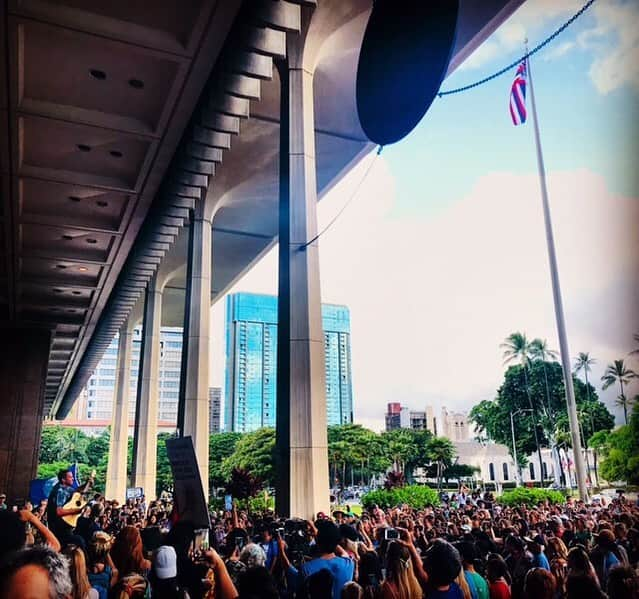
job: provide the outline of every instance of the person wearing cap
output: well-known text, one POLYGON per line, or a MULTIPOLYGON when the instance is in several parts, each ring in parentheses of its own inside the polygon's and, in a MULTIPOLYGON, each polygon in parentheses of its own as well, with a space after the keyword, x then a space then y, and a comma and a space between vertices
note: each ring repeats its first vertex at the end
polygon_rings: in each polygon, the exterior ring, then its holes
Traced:
POLYGON ((162 545, 155 550, 152 559, 152 568, 149 576, 149 580, 151 584, 152 596, 165 597, 168 599, 183 599, 185 595, 184 590, 180 588, 177 579, 177 555, 175 550, 172 546, 162 545))
POLYGON ((6 498, 6 494, 2 493, 1 495, 0 493, 0 510, 5 510, 7 509, 6 498))
POLYGON ((537 568, 541 568, 550 572, 550 564, 544 552, 545 545, 543 537, 541 535, 537 535, 532 539, 527 537, 523 539, 527 542, 527 546, 533 557, 533 567, 537 568))

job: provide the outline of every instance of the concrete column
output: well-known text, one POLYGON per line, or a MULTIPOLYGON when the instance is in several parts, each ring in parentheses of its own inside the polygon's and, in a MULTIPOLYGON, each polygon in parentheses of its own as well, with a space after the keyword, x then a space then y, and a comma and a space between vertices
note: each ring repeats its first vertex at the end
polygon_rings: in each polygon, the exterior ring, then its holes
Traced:
POLYGON ((105 494, 108 499, 116 499, 121 502, 125 500, 127 484, 127 456, 129 412, 129 395, 131 372, 131 362, 133 327, 130 318, 121 328, 119 334, 115 392, 113 407, 110 442, 105 494))
POLYGON ((134 435, 133 486, 142 487, 147 498, 155 498, 156 494, 157 430, 159 391, 160 332, 161 320, 162 292, 157 283, 157 277, 153 276, 146 290, 143 325, 143 336, 140 357, 140 369, 139 369, 135 428, 134 435))
POLYGON ((9 505, 18 500, 25 500, 29 498, 29 481, 36 478, 44 405, 44 394, 51 335, 49 330, 23 329, 4 328, 2 332, 3 343, 0 347, 0 397, 2 401, 0 435, 0 492, 6 493, 9 505))
POLYGON ((300 48, 304 40, 300 37, 291 42, 298 45, 297 52, 289 50, 289 64, 278 66, 281 80, 280 197, 278 338, 277 455, 278 482, 276 492, 279 513, 304 518, 313 517, 317 512, 329 510, 329 485, 326 416, 324 338, 322 329, 318 242, 313 240, 317 233, 317 207, 313 98, 313 74, 304 68, 301 60, 294 58, 302 55, 300 48))
POLYGON ((212 226, 210 221, 202 216, 200 211, 196 210, 192 226, 192 250, 190 254, 190 290, 188 311, 187 350, 184 413, 184 427, 183 434, 192 438, 195 454, 197 458, 205 496, 208 500, 209 440, 208 420, 209 414, 209 364, 212 246, 212 226))

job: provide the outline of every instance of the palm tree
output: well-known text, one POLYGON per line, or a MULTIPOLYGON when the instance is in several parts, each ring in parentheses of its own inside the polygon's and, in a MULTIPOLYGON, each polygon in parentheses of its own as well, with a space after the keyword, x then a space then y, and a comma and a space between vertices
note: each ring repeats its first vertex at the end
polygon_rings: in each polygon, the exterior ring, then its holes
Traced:
POLYGON ((529 349, 533 358, 544 361, 556 361, 559 355, 558 351, 549 349, 546 339, 534 338, 529 345, 529 349))
POLYGON ((635 396, 635 399, 630 399, 625 395, 620 395, 615 399, 615 403, 623 407, 624 413, 626 417, 626 425, 627 423, 627 413, 628 407, 632 405, 636 401, 639 396, 635 396))
POLYGON ((588 374, 591 370, 591 366, 596 363, 595 359, 590 357, 590 354, 587 352, 580 352, 575 360, 574 369, 574 374, 577 375, 583 370, 585 378, 585 385, 586 383, 588 401, 590 401, 590 395, 588 378, 588 374))
MULTIPOLYGON (((587 394, 588 406, 590 403, 590 388, 588 378, 588 374, 591 370, 591 366, 596 363, 595 359, 590 357, 589 352, 580 352, 575 360, 573 371, 576 377, 583 369, 587 394)), ((588 461, 588 443, 582 429, 582 435, 584 442, 584 447, 586 454, 586 461, 588 461)), ((594 467, 595 477, 598 483, 597 459, 597 455, 594 451, 594 467)), ((593 417, 592 411, 588 411, 590 417, 591 431, 591 435, 595 433, 593 417)))
POLYGON ((603 383, 602 390, 605 390, 614 384, 619 382, 620 388, 620 394, 617 401, 623 406, 624 412, 625 424, 628 424, 627 411, 627 400, 624 393, 624 384, 628 384, 632 378, 637 377, 637 373, 626 367, 623 359, 619 360, 615 360, 612 364, 608 365, 601 379, 603 383))
MULTIPOLYGON (((630 354, 630 355, 639 356, 639 347, 636 349, 631 351, 630 354)), ((639 344, 639 333, 635 333, 633 336, 636 343, 639 344)))
POLYGON ((442 474, 445 466, 449 466, 451 464, 456 452, 455 447, 449 439, 442 437, 434 437, 427 443, 426 457, 437 466, 437 484, 438 490, 441 490, 442 474))
POLYGON ((531 348, 526 336, 525 333, 515 332, 510 335, 505 339, 504 343, 500 344, 500 348, 504 349, 503 355, 504 365, 514 362, 517 362, 526 368, 529 364, 531 360, 531 348))
POLYGON ((525 333, 515 332, 508 336, 500 346, 504 350, 503 354, 504 364, 515 362, 519 362, 523 366, 525 387, 529 405, 533 415, 533 425, 539 462, 540 466, 542 463, 542 459, 537 427, 537 418, 530 395, 528 380, 527 371, 535 352, 535 347, 528 340, 525 333))
POLYGON ((533 359, 542 362, 544 376, 546 396, 546 407, 547 417, 551 419, 551 406, 549 389, 546 366, 545 363, 548 361, 556 361, 559 354, 557 351, 549 349, 546 340, 535 338, 530 342, 529 347, 530 352, 533 359))

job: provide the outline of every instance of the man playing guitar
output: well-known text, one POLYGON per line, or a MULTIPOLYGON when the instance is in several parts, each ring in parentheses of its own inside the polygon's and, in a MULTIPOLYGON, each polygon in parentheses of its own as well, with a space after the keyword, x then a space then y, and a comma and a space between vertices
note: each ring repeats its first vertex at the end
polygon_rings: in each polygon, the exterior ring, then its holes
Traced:
POLYGON ((64 507, 69 501, 74 493, 81 493, 94 482, 91 477, 81 486, 76 489, 73 488, 74 478, 72 471, 68 470, 60 470, 58 473, 58 482, 52 489, 48 497, 47 512, 48 523, 49 527, 59 540, 62 545, 74 544, 84 548, 85 544, 84 540, 81 536, 73 534, 74 528, 65 522, 63 518, 81 513, 84 506, 69 508, 64 507))

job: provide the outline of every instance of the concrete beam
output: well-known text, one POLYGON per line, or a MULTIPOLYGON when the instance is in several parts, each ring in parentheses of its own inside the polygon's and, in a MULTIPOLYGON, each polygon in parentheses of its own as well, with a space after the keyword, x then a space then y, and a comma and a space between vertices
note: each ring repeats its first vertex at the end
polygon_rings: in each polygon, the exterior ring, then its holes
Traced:
POLYGON ((301 13, 300 6, 281 1, 265 0, 255 2, 254 18, 257 23, 262 25, 286 32, 299 32, 301 28, 301 13))
POLYGON ((221 87, 225 92, 235 96, 252 100, 259 100, 261 97, 261 80, 259 79, 244 75, 236 74, 227 74, 224 78, 221 87))
POLYGON ((231 72, 259 79, 268 80, 272 79, 273 71, 273 60, 269 57, 249 52, 240 52, 233 55, 233 60, 229 67, 231 72))

